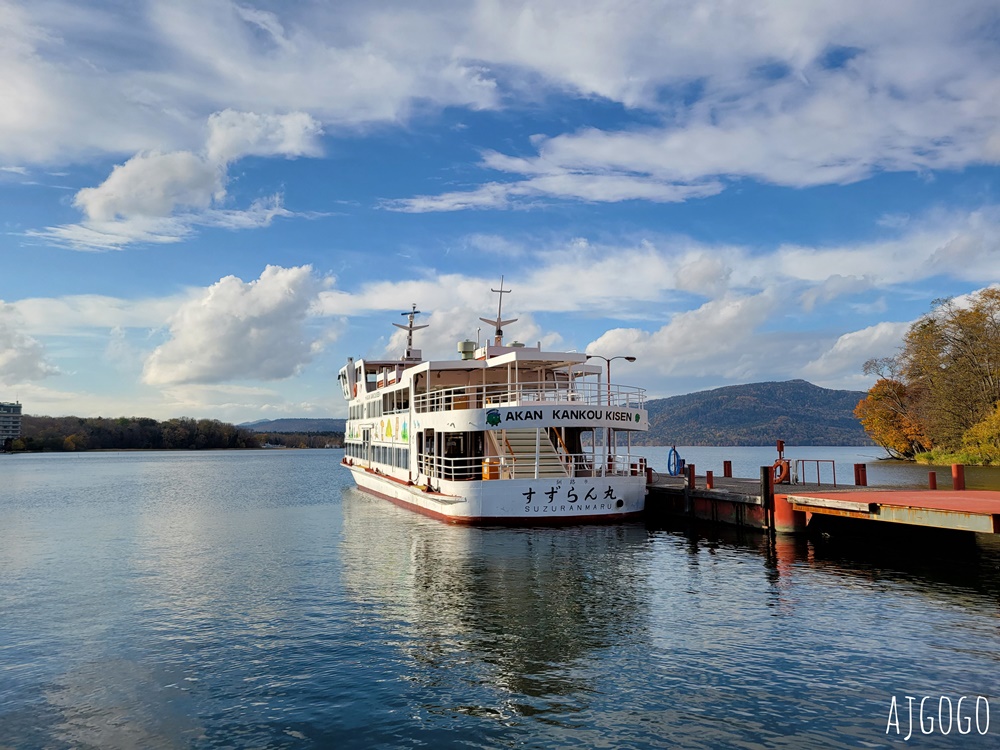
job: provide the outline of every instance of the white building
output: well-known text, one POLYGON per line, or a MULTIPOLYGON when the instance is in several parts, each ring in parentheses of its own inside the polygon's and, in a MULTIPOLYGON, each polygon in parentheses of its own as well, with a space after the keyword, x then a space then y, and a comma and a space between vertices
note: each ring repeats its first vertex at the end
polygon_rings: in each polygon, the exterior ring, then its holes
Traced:
POLYGON ((22 405, 18 402, 0 402, 0 447, 2 447, 3 442, 8 439, 15 439, 19 438, 21 433, 22 405))

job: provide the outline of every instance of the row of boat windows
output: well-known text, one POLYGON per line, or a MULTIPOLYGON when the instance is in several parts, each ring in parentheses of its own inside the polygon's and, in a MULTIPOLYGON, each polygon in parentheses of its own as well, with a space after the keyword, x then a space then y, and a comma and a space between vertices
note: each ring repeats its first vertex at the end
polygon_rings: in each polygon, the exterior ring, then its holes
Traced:
MULTIPOLYGON (((371 461, 404 469, 409 468, 409 448, 375 445, 370 447, 371 455, 371 461)), ((347 442, 345 446, 345 455, 364 460, 369 460, 363 443, 347 442)))
POLYGON ((362 404, 356 404, 349 407, 349 418, 353 420, 357 419, 374 418, 380 417, 383 414, 381 401, 369 401, 362 404))
POLYGON ((371 400, 361 404, 356 404, 349 407, 349 419, 356 419, 377 418, 387 414, 402 412, 408 412, 410 404, 410 394, 408 388, 383 394, 382 400, 371 400))

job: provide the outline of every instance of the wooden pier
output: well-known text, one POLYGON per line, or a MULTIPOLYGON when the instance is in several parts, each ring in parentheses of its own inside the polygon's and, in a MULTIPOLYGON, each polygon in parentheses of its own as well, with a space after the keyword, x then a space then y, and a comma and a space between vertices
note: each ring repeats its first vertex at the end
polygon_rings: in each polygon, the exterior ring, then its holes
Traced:
POLYGON ((695 475, 658 477, 648 486, 647 511, 648 516, 679 516, 767 531, 798 533, 806 531, 814 516, 829 516, 904 525, 992 534, 1000 533, 1000 492, 958 489, 882 488, 855 485, 803 483, 774 485, 772 467, 761 467, 760 479, 722 478, 695 475))

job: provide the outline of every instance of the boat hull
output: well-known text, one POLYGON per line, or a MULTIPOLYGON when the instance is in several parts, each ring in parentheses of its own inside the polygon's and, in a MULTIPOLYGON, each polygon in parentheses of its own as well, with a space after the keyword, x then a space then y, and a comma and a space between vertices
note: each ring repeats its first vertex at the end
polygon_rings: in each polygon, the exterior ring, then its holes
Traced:
POLYGON ((362 467, 344 465, 351 471, 357 487, 361 490, 417 512, 449 523, 487 525, 557 525, 616 521, 638 517, 644 510, 646 490, 644 475, 565 478, 544 478, 451 482, 443 481, 432 487, 411 484, 362 467))

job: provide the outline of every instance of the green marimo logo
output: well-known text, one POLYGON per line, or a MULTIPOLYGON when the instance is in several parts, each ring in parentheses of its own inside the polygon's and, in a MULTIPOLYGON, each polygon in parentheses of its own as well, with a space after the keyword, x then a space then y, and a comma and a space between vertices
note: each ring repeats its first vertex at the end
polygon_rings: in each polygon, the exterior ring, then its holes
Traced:
POLYGON ((491 409, 486 412, 486 420, 487 424, 494 427, 500 425, 501 421, 500 413, 498 409, 491 409))

